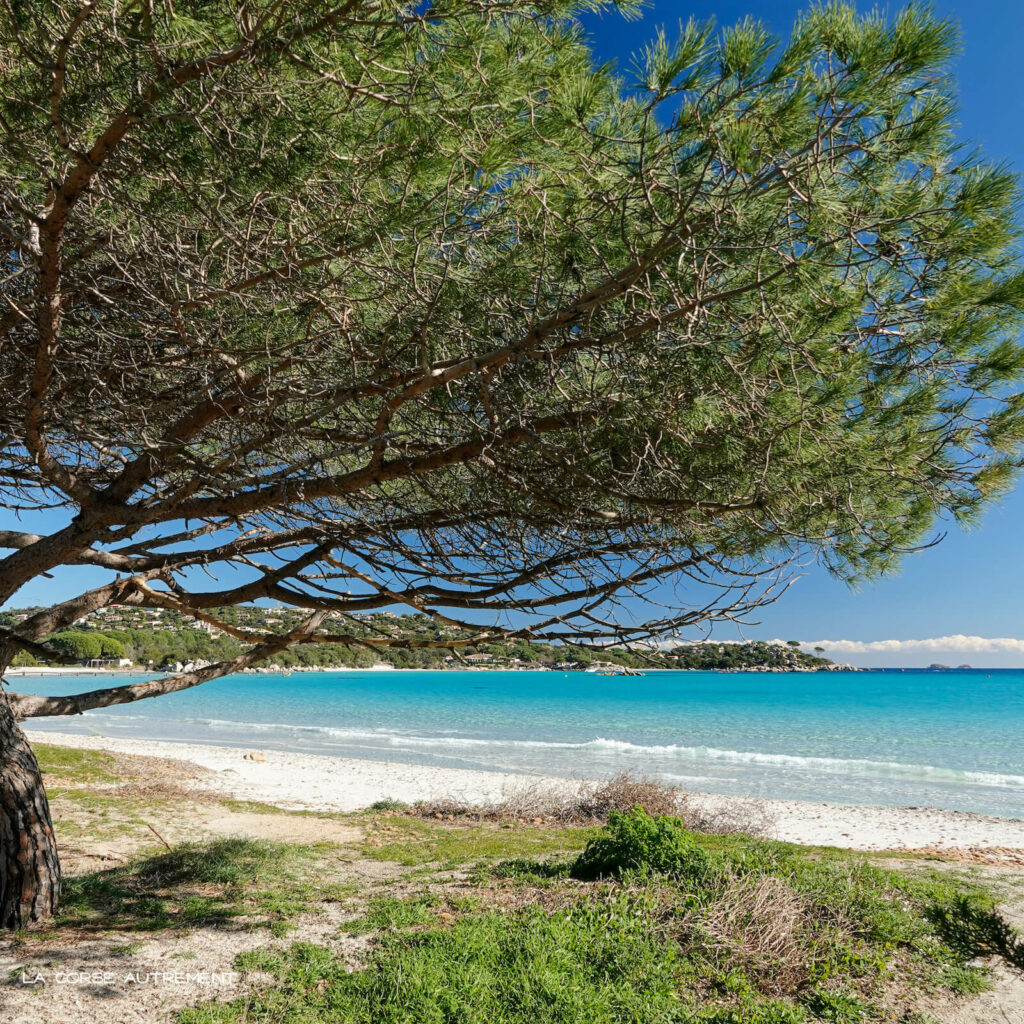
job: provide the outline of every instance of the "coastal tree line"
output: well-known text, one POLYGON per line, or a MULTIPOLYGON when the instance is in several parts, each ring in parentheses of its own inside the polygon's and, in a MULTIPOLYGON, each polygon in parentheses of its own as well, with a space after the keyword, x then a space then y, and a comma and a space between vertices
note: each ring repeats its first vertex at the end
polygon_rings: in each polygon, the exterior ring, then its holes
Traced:
MULTIPOLYGON (((369 668, 378 663, 400 668, 427 668, 466 667, 469 654, 487 655, 498 665, 516 664, 541 668, 559 666, 583 669, 602 663, 630 668, 693 669, 761 668, 826 668, 833 664, 827 659, 801 651, 795 641, 787 645, 766 642, 728 643, 693 643, 656 649, 626 650, 534 643, 520 638, 456 648, 458 658, 447 647, 387 648, 378 651, 354 642, 347 644, 307 643, 280 652, 257 667, 304 668, 369 668)), ((151 625, 110 628, 98 623, 58 632, 45 640, 55 657, 48 659, 43 649, 38 659, 25 651, 11 663, 16 667, 67 664, 68 658, 83 664, 95 661, 126 659, 137 669, 149 666, 166 670, 187 662, 228 660, 244 652, 244 645, 228 635, 215 636, 187 625, 180 617, 174 628, 155 628, 151 625)), ((392 616, 382 621, 371 615, 361 620, 362 632, 370 639, 383 630, 411 638, 459 641, 456 631, 438 625, 427 615, 392 616)), ((290 613, 277 611, 271 617, 264 609, 252 608, 217 609, 216 616, 224 621, 244 621, 249 628, 266 628, 267 617, 288 619, 290 613)), ((0 611, 0 628, 28 616, 29 610, 0 611)))
POLYGON ((194 686, 309 643, 425 651, 514 640, 622 647, 745 618, 784 591, 792 565, 813 557, 848 580, 892 572, 942 516, 970 520, 1014 478, 1024 426, 1017 178, 954 140, 954 26, 915 4, 888 18, 836 4, 812 8, 781 41, 752 19, 722 31, 696 22, 656 36, 622 72, 594 61, 578 16, 586 9, 637 14, 635 4, 556 0, 312 1, 101 0, 0 4, 0 232, 3 236, 0 317, 0 506, 0 603, 68 566, 91 572, 91 582, 0 633, 0 670, 20 654, 54 656, 46 639, 101 608, 173 610, 221 629, 244 649, 202 670, 45 699, 4 689, 0 704, 0 925, 43 920, 59 901, 60 871, 42 780, 19 720, 124 703, 194 686), (459 637, 355 636, 347 617, 392 607, 424 614, 459 637), (253 631, 216 618, 215 609, 264 599, 303 613, 288 630, 253 631))

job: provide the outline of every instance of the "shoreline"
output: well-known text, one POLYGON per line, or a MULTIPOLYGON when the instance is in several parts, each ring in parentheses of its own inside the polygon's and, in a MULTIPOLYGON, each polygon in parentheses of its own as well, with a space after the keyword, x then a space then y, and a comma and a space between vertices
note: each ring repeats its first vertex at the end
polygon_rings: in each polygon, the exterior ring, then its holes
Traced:
MULTIPOLYGON (((230 675, 324 674, 358 672, 540 672, 562 674, 570 671, 591 674, 589 669, 560 669, 542 666, 472 665, 421 667, 399 667, 384 662, 370 666, 300 666, 249 668, 230 675)), ((815 667, 778 667, 757 665, 725 668, 680 668, 646 667, 642 669, 607 673, 612 676, 632 676, 653 673, 745 673, 810 674, 826 672, 863 672, 872 670, 845 664, 815 667)), ((175 674, 173 669, 142 669, 136 666, 111 668, 86 667, 20 666, 6 671, 4 679, 61 676, 135 675, 153 677, 175 674)), ((930 671, 924 668, 909 671, 930 671)))
MULTIPOLYGON (((699 674, 787 674, 810 675, 824 673, 881 673, 942 674, 971 672, 976 674, 1019 673, 1024 669, 1004 667, 888 666, 859 666, 839 663, 828 666, 816 667, 777 667, 756 665, 724 668, 679 668, 645 667, 636 671, 641 675, 692 673, 699 674)), ((539 672, 555 674, 586 673, 583 669, 566 670, 539 666, 471 665, 423 667, 400 667, 381 663, 370 666, 292 666, 284 668, 250 668, 223 678, 246 675, 328 674, 381 672, 398 673, 522 673, 539 672)), ((104 676, 117 677, 129 675, 153 678, 175 674, 173 669, 146 669, 136 666, 115 668, 43 666, 21 666, 6 670, 4 680, 73 676, 104 676)), ((610 673, 627 677, 636 672, 610 673)))
MULTIPOLYGON (((574 783, 563 778, 357 759, 247 747, 208 745, 26 730, 31 742, 74 748, 166 758, 196 764, 211 773, 195 785, 237 799, 272 804, 286 809, 345 812, 362 809, 377 800, 394 799, 411 803, 421 800, 452 798, 469 803, 497 801, 530 783, 564 789, 574 783)), ((804 845, 828 845, 860 850, 1024 851, 1024 820, 926 807, 863 806, 778 799, 757 799, 692 792, 698 805, 709 810, 742 813, 744 808, 769 821, 768 837, 804 845)))

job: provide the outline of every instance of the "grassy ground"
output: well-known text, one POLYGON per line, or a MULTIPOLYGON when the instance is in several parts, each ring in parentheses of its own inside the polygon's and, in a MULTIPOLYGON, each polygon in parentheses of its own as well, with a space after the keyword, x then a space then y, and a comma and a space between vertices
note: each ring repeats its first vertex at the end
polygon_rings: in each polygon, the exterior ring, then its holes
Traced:
MULTIPOLYGON (((734 835, 707 835, 681 830, 673 820, 629 814, 604 827, 417 817, 397 808, 358 815, 294 815, 258 804, 168 795, 166 778, 137 759, 43 747, 38 754, 49 777, 60 839, 81 858, 67 882, 62 914, 50 927, 17 938, 19 956, 44 963, 59 950, 96 938, 102 958, 131 960, 159 947, 161 956, 213 958, 211 950, 240 972, 241 983, 211 999, 171 999, 132 1019, 193 1024, 279 1022, 370 1024, 767 1024, 877 1021, 925 1024, 986 989, 994 963, 1024 965, 1024 945, 997 913, 997 902, 1021 899, 1021 876, 797 846, 734 835), (223 821, 243 823, 250 834, 240 837, 203 833, 223 821), (84 851, 90 844, 112 850, 113 864, 91 864, 84 851), (153 823, 166 845, 154 843, 153 823), (261 834, 271 828, 287 842, 261 834)), ((110 1003, 99 997, 73 1015, 84 1024, 110 1020, 110 1003)))
POLYGON ((41 769, 46 777, 67 778, 79 782, 116 782, 121 776, 116 755, 99 751, 79 750, 52 745, 39 745, 35 751, 41 769))
POLYGON ((368 858, 411 866, 430 864, 446 869, 459 868, 482 859, 560 855, 582 849, 597 830, 585 827, 539 826, 522 822, 502 823, 440 822, 393 813, 383 815, 364 816, 362 820, 366 833, 362 851, 368 858))
MULTIPOLYGON (((270 1021, 402 1022, 496 1024, 671 1021, 710 1024, 779 1024, 808 1021, 924 1021, 914 1008, 922 993, 977 993, 986 987, 986 971, 973 961, 990 951, 986 938, 1000 928, 992 897, 984 887, 935 871, 898 871, 868 863, 862 858, 746 839, 679 834, 685 848, 677 859, 628 858, 618 866, 604 861, 596 879, 585 858, 499 861, 477 865, 455 899, 440 880, 402 898, 378 896, 348 928, 377 936, 365 969, 351 973, 325 948, 305 943, 243 955, 238 966, 270 973, 275 982, 256 995, 190 1009, 180 1017, 187 1024, 270 1021)), ((419 824, 386 849, 415 856, 432 826, 419 824)), ((480 838, 438 839, 452 858, 460 840, 470 856, 481 848, 480 838)), ((523 835, 505 831, 515 852, 522 853, 523 835)), ((486 848, 491 851, 502 836, 490 834, 486 848)))
POLYGON ((66 883, 57 927, 81 932, 84 928, 151 931, 159 929, 222 925, 232 919, 244 917, 250 927, 266 927, 275 935, 286 935, 297 916, 325 903, 345 902, 357 889, 331 879, 338 853, 333 844, 302 845, 247 838, 227 838, 198 843, 183 843, 170 850, 136 858, 124 866, 70 877, 66 883))

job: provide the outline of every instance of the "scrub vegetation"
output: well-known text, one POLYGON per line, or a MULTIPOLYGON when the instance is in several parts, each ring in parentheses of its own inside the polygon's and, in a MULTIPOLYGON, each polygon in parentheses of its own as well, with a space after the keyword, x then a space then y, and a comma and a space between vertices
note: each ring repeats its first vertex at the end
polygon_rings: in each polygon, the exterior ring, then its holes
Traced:
MULTIPOLYGON (((66 877, 62 911, 44 927, 24 930, 8 940, 17 965, 48 965, 80 954, 86 967, 119 965, 126 971, 184 963, 205 970, 238 970, 238 985, 218 994, 177 989, 154 1018, 186 1024, 320 1024, 528 1024, 768 1024, 877 1021, 926 1024, 924 1013, 958 1000, 963 1006, 1003 975, 1024 968, 1024 943, 999 910, 1020 900, 1022 876, 1011 871, 978 872, 919 858, 790 845, 749 834, 765 827, 759 819, 718 822, 690 811, 676 790, 624 775, 585 791, 572 820, 554 817, 548 796, 527 787, 501 807, 405 806, 394 800, 359 814, 309 814, 221 798, 196 788, 158 802, 164 761, 41 746, 43 769, 61 778, 54 800, 58 829, 76 864, 66 877), (247 829, 248 835, 214 834, 213 829, 247 829), (104 863, 86 852, 105 849, 104 863), (162 846, 146 823, 157 823, 162 846), (138 801, 150 793, 148 814, 138 801)), ((108 990, 66 1009, 84 1024, 101 1024, 115 1010, 108 990)), ((14 987, 3 992, 26 1021, 39 993, 14 987)))
MULTIPOLYGON (((736 835, 726 837, 689 832, 677 818, 649 815, 640 807, 628 813, 612 812, 608 823, 576 853, 556 858, 516 859, 479 866, 456 899, 441 878, 402 898, 378 895, 347 928, 376 938, 366 960, 355 972, 326 947, 303 942, 245 953, 236 966, 268 973, 274 983, 233 1002, 204 1004, 181 1013, 182 1024, 304 1021, 505 1024, 660 1021, 699 1024, 782 1024, 790 1022, 924 1021, 914 1008, 922 993, 979 993, 988 983, 977 958, 996 955, 1024 967, 1024 945, 997 913, 992 895, 981 886, 935 870, 892 870, 845 851, 808 849, 736 835)), ((508 848, 521 851, 521 836, 479 824, 467 828, 509 838, 508 848)), ((436 832, 461 830, 446 822, 430 826, 436 832)), ((481 853, 480 844, 462 850, 471 856, 481 853)))

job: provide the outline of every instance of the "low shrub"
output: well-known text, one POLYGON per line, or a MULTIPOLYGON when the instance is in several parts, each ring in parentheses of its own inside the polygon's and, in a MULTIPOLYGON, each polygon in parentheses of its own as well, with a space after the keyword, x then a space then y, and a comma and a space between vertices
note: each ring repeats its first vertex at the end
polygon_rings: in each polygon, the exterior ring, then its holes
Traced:
POLYGON ((369 805, 368 810, 375 812, 380 812, 401 811, 408 810, 410 806, 407 802, 389 797, 378 800, 369 805))
POLYGON ((668 815, 679 816, 684 802, 684 792, 677 787, 623 772, 605 781, 582 785, 574 803, 574 813, 582 820, 605 821, 612 812, 627 813, 637 806, 641 807, 650 815, 663 816, 668 815))
POLYGON ((731 960, 741 966, 744 974, 753 980, 761 992, 777 994, 798 990, 808 979, 805 950, 808 909, 807 901, 794 891, 785 880, 771 875, 743 875, 729 874, 711 902, 707 906, 698 925, 706 941, 727 952, 731 960))
POLYGON ((371 811, 404 810, 412 816, 442 820, 467 819, 477 821, 552 823, 571 825, 604 824, 612 812, 625 813, 640 805, 649 815, 678 817, 692 831, 721 834, 767 835, 771 832, 772 821, 763 804, 752 800, 700 797, 675 786, 623 771, 608 779, 558 783, 526 779, 509 788, 498 801, 472 805, 460 799, 451 798, 420 802, 408 808, 396 801, 382 800, 370 806, 371 811))
POLYGON ((663 874, 678 878, 707 879, 712 862, 709 854, 695 843, 678 818, 667 816, 652 816, 639 806, 627 812, 610 811, 607 824, 602 833, 590 842, 571 867, 572 876, 583 880, 619 876, 626 872, 663 874))

